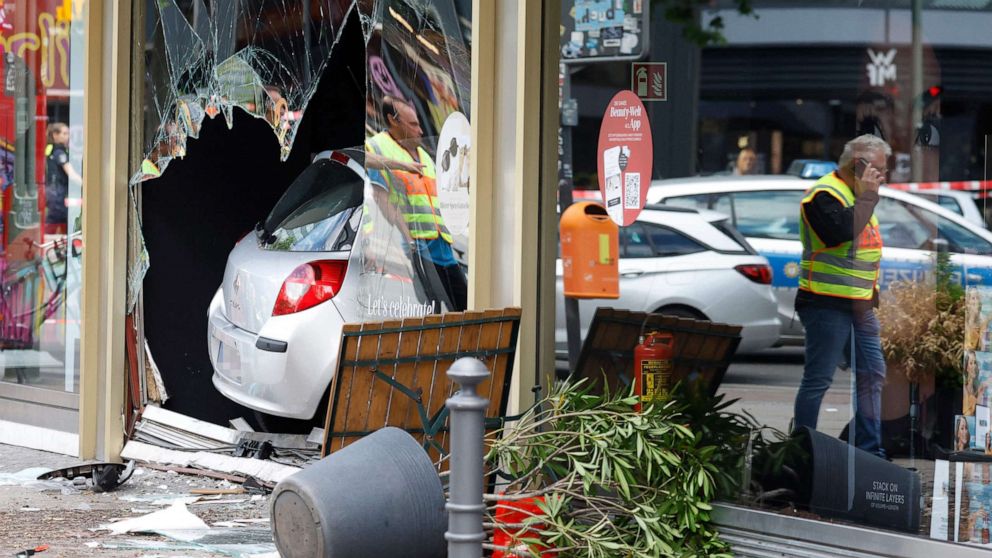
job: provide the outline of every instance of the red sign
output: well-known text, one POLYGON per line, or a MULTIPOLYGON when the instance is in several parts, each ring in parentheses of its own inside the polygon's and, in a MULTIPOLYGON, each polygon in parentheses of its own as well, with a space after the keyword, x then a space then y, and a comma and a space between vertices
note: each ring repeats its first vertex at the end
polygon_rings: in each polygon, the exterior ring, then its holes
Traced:
POLYGON ((611 100, 602 119, 597 150, 599 183, 603 202, 612 220, 622 227, 632 224, 643 209, 652 175, 653 145, 650 126, 645 107, 632 91, 620 91, 611 100))
POLYGON ((631 88, 639 98, 645 101, 667 101, 667 62, 634 62, 632 66, 632 78, 631 88))

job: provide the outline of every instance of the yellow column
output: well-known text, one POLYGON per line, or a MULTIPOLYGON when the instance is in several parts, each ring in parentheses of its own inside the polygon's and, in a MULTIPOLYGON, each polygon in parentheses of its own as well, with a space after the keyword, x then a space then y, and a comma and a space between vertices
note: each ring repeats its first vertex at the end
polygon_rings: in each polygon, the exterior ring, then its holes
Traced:
POLYGON ((82 299, 80 410, 80 457, 116 460, 123 445, 125 364, 124 359, 124 316, 125 312, 128 146, 130 114, 129 89, 131 45, 131 1, 91 0, 85 7, 87 42, 84 94, 84 133, 85 141, 82 227, 85 249, 83 266, 82 299))
POLYGON ((472 210, 470 249, 470 304, 474 309, 515 305, 523 308, 510 407, 511 412, 531 405, 531 389, 537 374, 553 374, 554 264, 554 196, 557 181, 554 176, 558 116, 556 86, 559 0, 534 1, 512 0, 474 0, 473 11, 472 121, 473 125, 472 210))

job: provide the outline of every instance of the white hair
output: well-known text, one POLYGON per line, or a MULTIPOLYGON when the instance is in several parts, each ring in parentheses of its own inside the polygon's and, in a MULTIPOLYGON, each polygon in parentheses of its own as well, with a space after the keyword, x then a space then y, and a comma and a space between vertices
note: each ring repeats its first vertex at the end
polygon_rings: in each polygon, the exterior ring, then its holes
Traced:
POLYGON ((876 136, 871 134, 864 134, 847 142, 839 159, 838 163, 839 167, 843 168, 849 164, 857 155, 882 152, 888 157, 892 155, 892 150, 888 143, 876 136))

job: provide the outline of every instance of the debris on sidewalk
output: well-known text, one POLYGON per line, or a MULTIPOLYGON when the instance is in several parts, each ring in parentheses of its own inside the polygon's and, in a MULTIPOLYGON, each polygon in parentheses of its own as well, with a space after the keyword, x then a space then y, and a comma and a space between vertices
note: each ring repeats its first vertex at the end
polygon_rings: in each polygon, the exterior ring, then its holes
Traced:
POLYGON ((84 479, 88 487, 97 492, 114 490, 129 479, 134 469, 134 461, 127 463, 99 462, 82 464, 49 471, 38 476, 38 480, 67 479, 78 485, 77 479, 84 479))
POLYGON ((148 405, 143 410, 140 421, 136 424, 134 438, 136 440, 166 447, 200 450, 221 449, 231 449, 240 443, 240 433, 235 430, 196 419, 155 406, 148 405))
POLYGON ((114 534, 153 532, 168 530, 209 529, 208 525, 200 518, 188 511, 184 501, 175 501, 168 508, 145 515, 101 525, 94 530, 107 530, 114 534))
MULTIPOLYGON (((135 465, 130 479, 114 492, 97 492, 85 488, 89 480, 80 468, 70 472, 74 459, 29 449, 0 445, 0 548, 8 549, 0 558, 48 545, 50 550, 34 558, 69 556, 76 558, 122 558, 180 556, 199 558, 277 556, 269 525, 267 481, 256 480, 246 474, 228 475, 237 481, 160 470, 144 464, 135 465), (54 478, 37 480, 38 475, 46 475, 54 478), (194 529, 169 529, 175 527, 190 527, 194 529), (78 485, 68 478, 72 474, 78 485)), ((257 464, 282 466, 270 462, 246 459, 257 464)))
POLYGON ((132 440, 126 444, 121 453, 122 458, 136 461, 205 469, 226 473, 230 473, 253 477, 263 481, 275 483, 299 471, 301 468, 276 463, 272 461, 224 455, 203 451, 192 452, 172 450, 132 440))
POLYGON ((45 474, 51 470, 43 467, 30 467, 14 473, 10 473, 0 472, 0 486, 21 486, 30 488, 41 491, 56 491, 60 492, 64 495, 74 494, 79 492, 78 488, 70 481, 66 479, 39 480, 39 476, 45 474))
POLYGON ((35 555, 41 552, 48 550, 48 545, 40 545, 32 549, 27 549, 17 553, 14 558, 27 558, 35 555))

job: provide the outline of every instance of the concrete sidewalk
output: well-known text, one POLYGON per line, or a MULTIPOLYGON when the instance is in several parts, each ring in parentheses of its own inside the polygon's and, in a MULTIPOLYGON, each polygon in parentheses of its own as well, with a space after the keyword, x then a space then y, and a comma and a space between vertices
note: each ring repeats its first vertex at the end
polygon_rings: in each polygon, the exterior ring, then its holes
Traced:
MULTIPOLYGON (((133 476, 114 492, 100 493, 66 480, 39 483, 25 480, 41 471, 23 471, 36 468, 55 469, 80 464, 80 460, 67 456, 0 444, 0 556, 13 556, 22 551, 45 545, 49 548, 38 554, 38 558, 137 557, 166 557, 277 556, 269 531, 267 495, 233 494, 198 496, 190 494, 193 489, 236 489, 240 486, 226 481, 197 476, 184 475, 137 466, 133 476), (183 515, 189 522, 203 521, 210 526, 209 531, 174 532, 169 535, 128 533, 118 534, 96 528, 120 519, 135 518, 169 508, 174 503, 178 509, 184 506, 193 516, 183 515), (177 498, 188 498, 177 505, 177 498)), ((158 520, 152 529, 168 528, 168 520, 158 520)))

